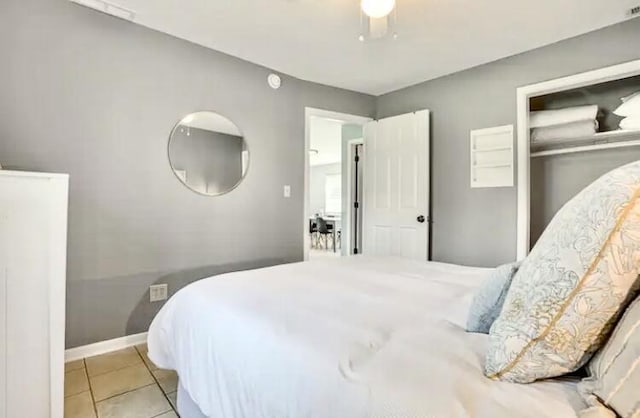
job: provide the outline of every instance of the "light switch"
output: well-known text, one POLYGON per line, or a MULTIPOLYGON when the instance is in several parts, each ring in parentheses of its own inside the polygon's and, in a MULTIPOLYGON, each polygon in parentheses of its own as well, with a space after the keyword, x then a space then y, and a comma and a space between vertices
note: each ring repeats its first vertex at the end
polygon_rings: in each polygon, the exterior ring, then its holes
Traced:
POLYGON ((291 186, 289 185, 284 185, 283 192, 284 197, 286 198, 290 198, 291 196, 291 186))

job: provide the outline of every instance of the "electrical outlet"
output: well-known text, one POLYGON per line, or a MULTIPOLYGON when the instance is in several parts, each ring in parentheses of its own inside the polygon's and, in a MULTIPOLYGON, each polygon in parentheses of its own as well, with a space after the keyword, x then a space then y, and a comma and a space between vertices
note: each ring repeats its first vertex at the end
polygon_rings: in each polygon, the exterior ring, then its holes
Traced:
POLYGON ((289 185, 284 185, 283 190, 283 196, 286 198, 290 198, 291 196, 291 186, 289 185))
POLYGON ((168 296, 168 284, 160 284, 158 285, 154 285, 150 286, 149 295, 150 293, 150 302, 154 302, 166 300, 168 296))

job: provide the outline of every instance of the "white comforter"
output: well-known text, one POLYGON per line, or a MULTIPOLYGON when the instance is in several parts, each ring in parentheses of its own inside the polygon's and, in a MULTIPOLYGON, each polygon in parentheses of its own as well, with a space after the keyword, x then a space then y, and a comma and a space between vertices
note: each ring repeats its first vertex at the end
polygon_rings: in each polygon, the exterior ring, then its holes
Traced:
POLYGON ((294 264, 217 276, 194 283, 174 295, 156 317, 151 327, 148 340, 150 357, 159 367, 177 370, 181 384, 205 415, 214 418, 458 418, 573 417, 583 405, 575 389, 575 383, 567 379, 521 385, 491 381, 482 374, 487 336, 464 332, 465 315, 473 292, 488 270, 435 263, 424 263, 391 258, 375 259, 359 257, 294 264))

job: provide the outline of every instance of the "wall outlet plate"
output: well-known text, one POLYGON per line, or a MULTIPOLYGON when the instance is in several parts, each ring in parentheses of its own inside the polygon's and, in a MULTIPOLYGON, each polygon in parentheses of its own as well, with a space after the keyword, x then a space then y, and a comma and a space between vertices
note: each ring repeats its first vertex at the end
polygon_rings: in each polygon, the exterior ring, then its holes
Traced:
POLYGON ((150 292, 149 290, 150 298, 150 302, 156 302, 166 300, 168 296, 168 284, 160 284, 158 285, 154 285, 150 286, 150 292))

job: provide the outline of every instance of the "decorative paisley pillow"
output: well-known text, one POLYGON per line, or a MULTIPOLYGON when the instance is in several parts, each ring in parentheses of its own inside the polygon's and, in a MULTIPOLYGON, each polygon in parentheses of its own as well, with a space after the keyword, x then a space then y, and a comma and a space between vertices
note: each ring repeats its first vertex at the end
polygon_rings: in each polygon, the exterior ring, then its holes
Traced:
POLYGON ((598 179, 572 199, 558 212, 518 271, 514 278, 501 313, 491 329, 485 368, 486 375, 495 379, 523 383, 562 375, 576 370, 585 364, 602 345, 606 336, 636 287, 640 270, 640 161, 616 169, 598 179))

